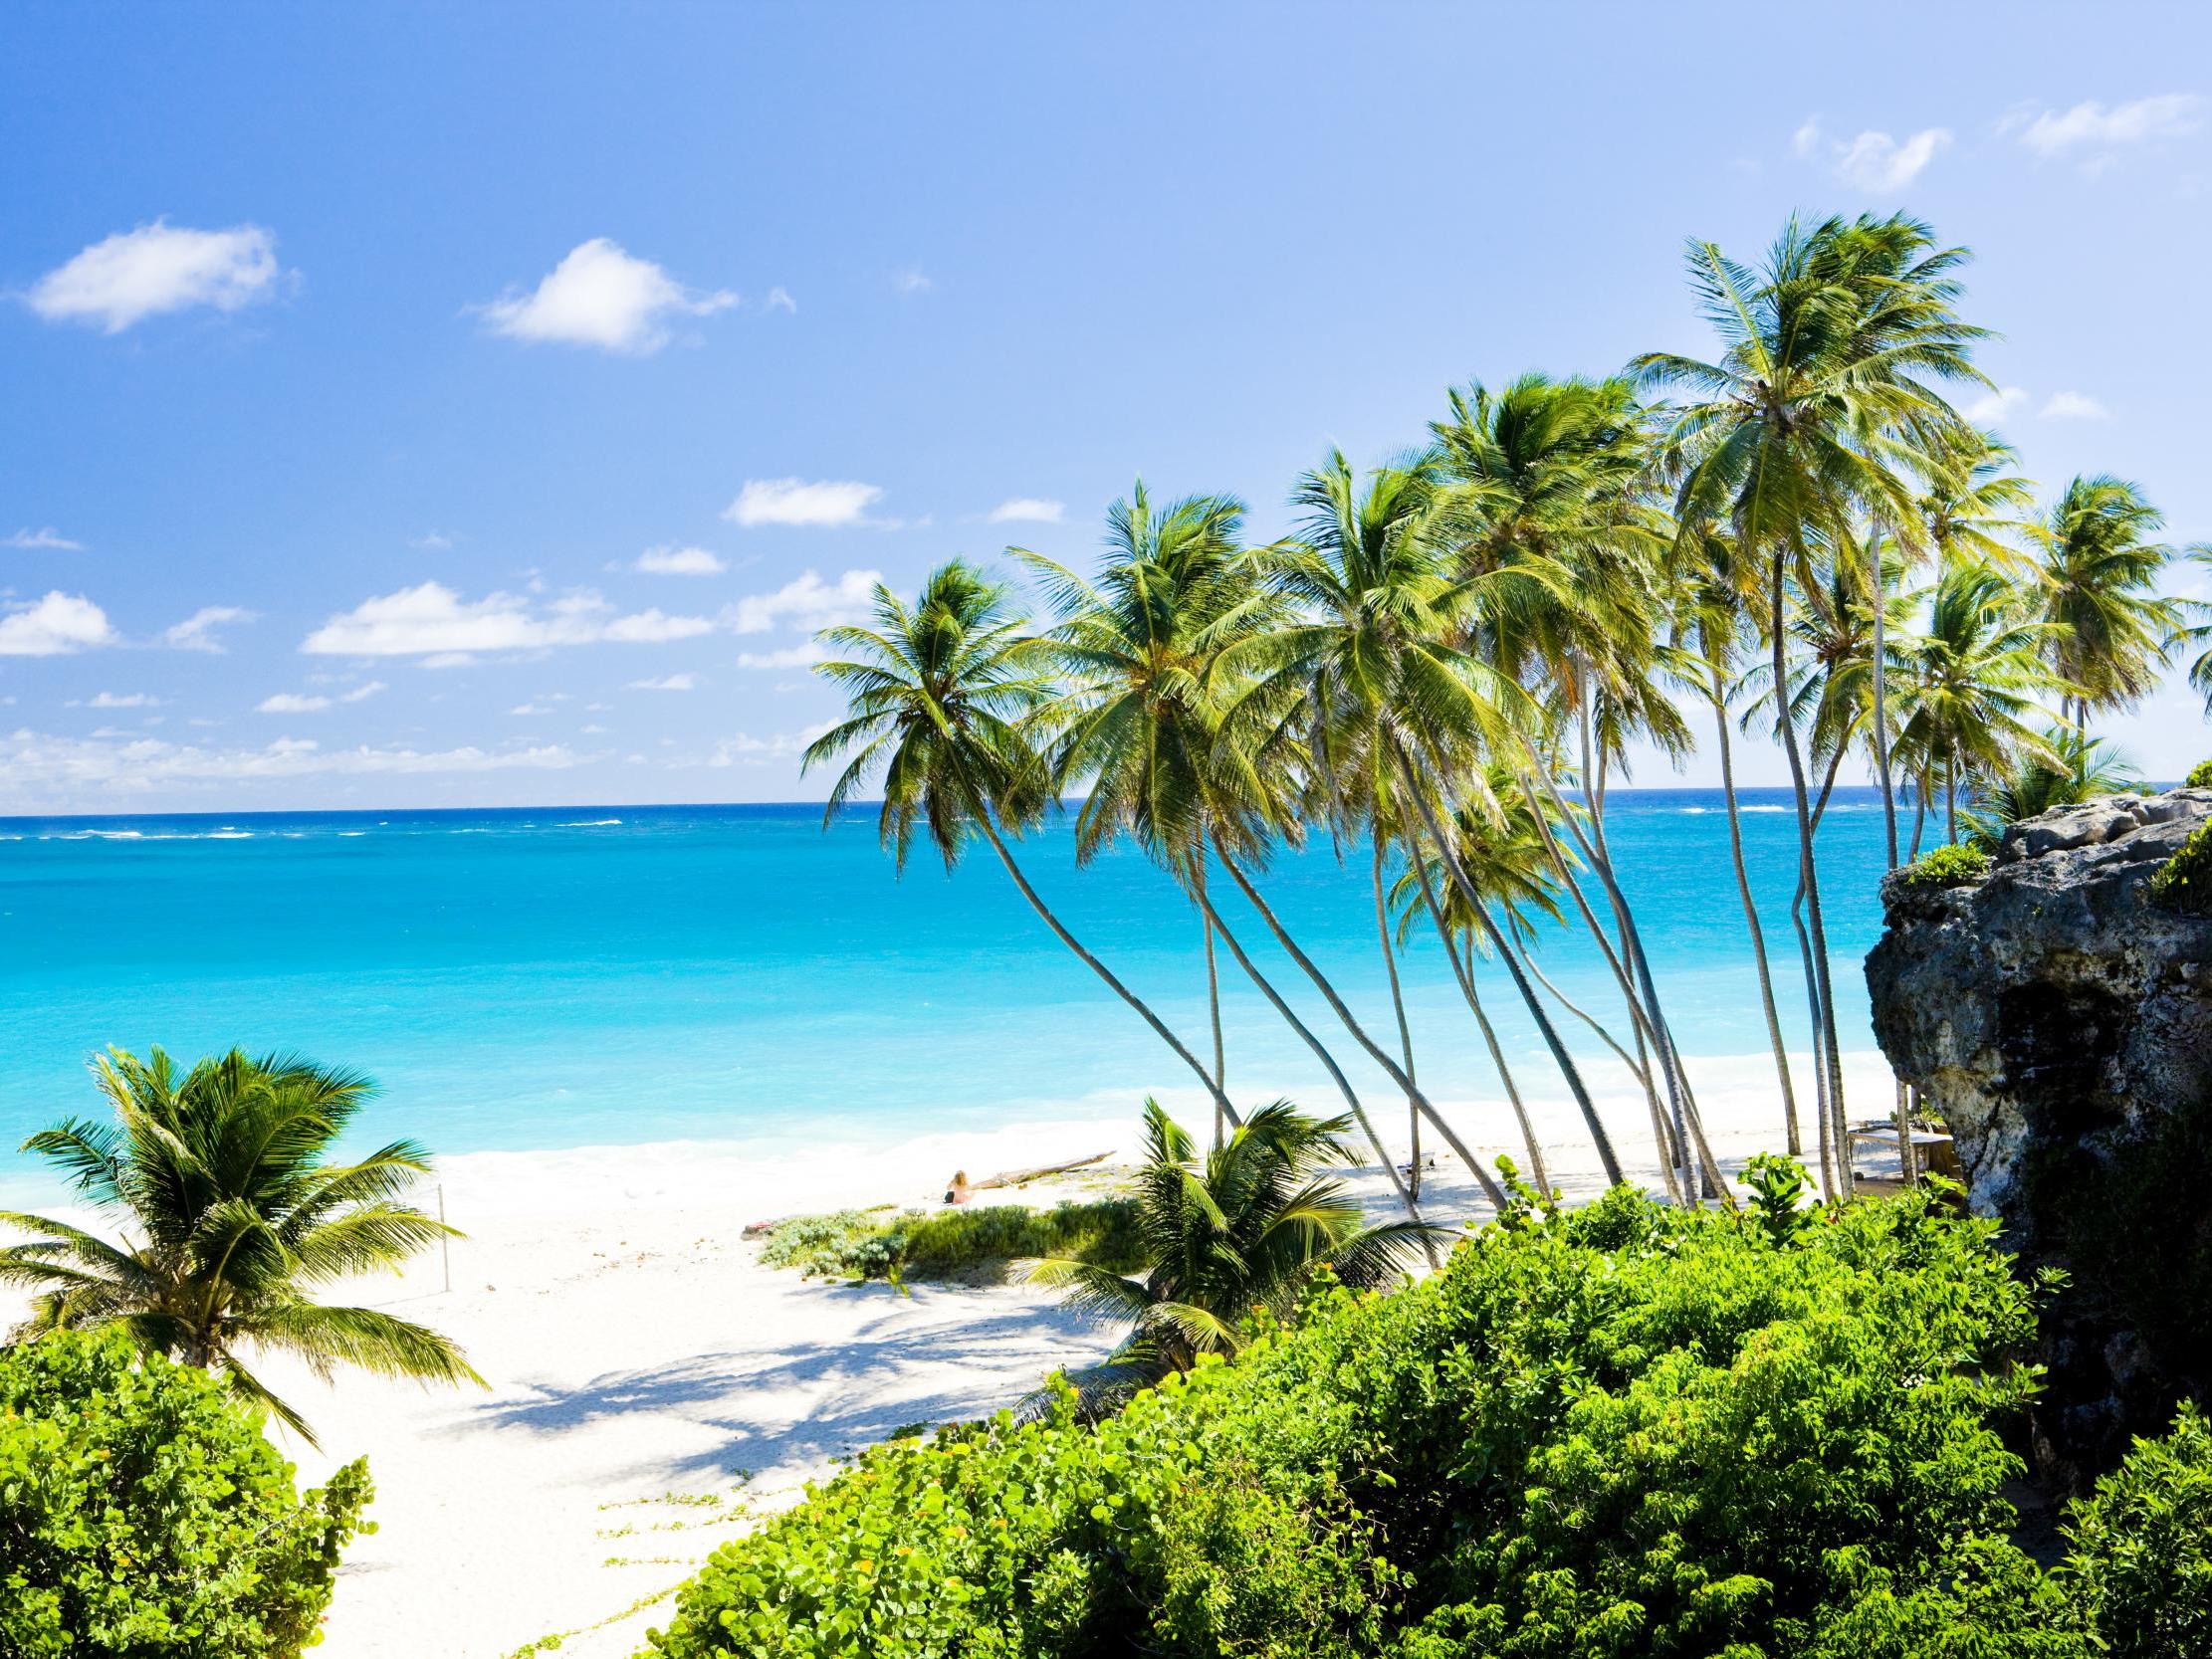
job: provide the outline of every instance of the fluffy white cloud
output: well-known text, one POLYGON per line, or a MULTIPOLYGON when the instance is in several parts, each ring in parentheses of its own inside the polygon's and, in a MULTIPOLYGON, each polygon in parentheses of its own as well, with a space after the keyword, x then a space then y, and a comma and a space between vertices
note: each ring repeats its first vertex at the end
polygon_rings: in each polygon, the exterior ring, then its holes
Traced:
POLYGON ((2022 113, 2008 119, 2001 130, 2017 130, 2020 143, 2046 157, 2084 156, 2095 160, 2118 148, 2155 139, 2191 135, 2202 126, 2206 101, 2194 95, 2173 94, 2149 97, 2109 106, 2088 100, 2064 111, 2045 110, 2029 119, 2022 113))
POLYGON ((2099 400, 2087 394, 2072 390, 2063 390, 2056 393, 2045 403, 2040 412, 2044 418, 2101 421, 2109 418, 2109 410, 2099 400))
POLYGON ((516 769, 553 770, 569 768, 589 758, 557 744, 488 750, 474 746, 426 751, 400 745, 367 745, 330 750, 311 740, 284 737, 261 747, 210 748, 124 733, 114 739, 67 738, 20 729, 0 738, 0 787, 10 791, 93 789, 137 794, 170 783, 208 783, 302 776, 486 772, 516 769))
POLYGON ((661 677, 642 679, 628 683, 627 689, 643 691, 686 692, 696 689, 699 681, 693 673, 677 673, 661 677))
POLYGON ((0 545, 23 550, 51 550, 74 551, 83 550, 83 543, 63 536, 51 525, 35 529, 22 527, 0 541, 0 545))
POLYGON ((848 570, 833 584, 823 582, 811 568, 774 592, 746 596, 726 613, 732 631, 739 634, 762 633, 782 625, 813 629, 856 618, 865 611, 881 573, 871 569, 848 570))
POLYGON ((1880 130, 1866 130, 1838 148, 1833 170, 1836 177, 1846 183, 1874 194, 1891 194, 1909 187, 1939 151, 1951 143, 1951 133, 1943 127, 1932 127, 1911 134, 1900 142, 1880 130))
POLYGON ((772 525, 833 527, 878 522, 867 518, 867 510, 885 494, 880 487, 855 481, 806 482, 793 477, 775 480, 748 480, 723 517, 745 527, 772 525))
POLYGON ((737 667, 750 670, 770 670, 808 667, 824 659, 826 654, 816 642, 808 640, 790 647, 763 653, 743 652, 737 657, 737 667))
POLYGON ((689 575, 710 575, 723 573, 728 567, 719 556, 707 549, 695 546, 662 545, 645 549, 639 554, 634 566, 637 571, 649 573, 689 575))
POLYGON ((1064 518, 1065 504, 1059 501, 1035 498, 1010 498, 990 511, 987 521, 993 523, 1025 521, 1030 522, 1059 523, 1064 518))
POLYGON ((427 666, 457 666, 477 653, 528 650, 597 642, 654 643, 692 637, 711 631, 716 624, 708 618, 671 616, 656 609, 614 616, 604 599, 590 591, 568 594, 541 610, 526 596, 497 592, 471 602, 440 582, 428 581, 362 602, 351 611, 334 616, 308 636, 301 649, 311 654, 356 656, 423 656, 427 666))
POLYGON ((339 695, 338 702, 353 704, 365 701, 389 689, 384 682, 372 680, 339 695))
POLYGON ((140 693, 122 694, 102 691, 89 701, 87 707, 104 710, 148 708, 159 706, 161 700, 149 694, 140 693))
POLYGON ((331 699, 323 695, 281 693, 272 695, 257 705, 257 713, 284 715, 314 713, 328 710, 332 705, 331 699))
POLYGON ((659 265, 633 257, 607 238, 595 238, 576 247, 530 293, 509 295, 479 308, 496 333, 520 339, 591 346, 622 353, 644 354, 659 350, 671 336, 669 323, 678 317, 707 315, 737 306, 739 297, 731 291, 694 291, 674 281, 659 265))
POLYGON ((1985 394, 1961 411, 1969 421, 1984 427, 2000 424, 2015 412, 2024 408, 2031 396, 2026 389, 2015 386, 2004 386, 1985 394))
POLYGON ((112 335, 149 316, 203 305, 228 312, 273 296, 279 276, 273 233, 254 224, 218 231, 196 230, 156 221, 87 247, 70 261, 40 279, 23 297, 29 307, 48 321, 83 321, 112 335))
POLYGON ((220 654, 225 648, 215 634, 217 627, 254 621, 257 613, 236 606, 209 606, 202 608, 183 621, 167 629, 163 636, 164 642, 172 648, 220 654))
POLYGON ((57 589, 36 601, 10 605, 0 617, 0 656, 45 656, 69 654, 85 649, 117 644, 119 639, 101 607, 82 596, 65 595, 57 589))

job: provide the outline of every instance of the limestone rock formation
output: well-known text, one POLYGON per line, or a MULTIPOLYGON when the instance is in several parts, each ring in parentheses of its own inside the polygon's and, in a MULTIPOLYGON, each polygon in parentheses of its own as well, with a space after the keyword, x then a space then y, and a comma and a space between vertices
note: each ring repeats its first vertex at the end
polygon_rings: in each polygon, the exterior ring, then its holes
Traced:
POLYGON ((2049 1391, 2037 1417, 2038 1450, 2053 1473, 2073 1478, 2107 1465, 2130 1432, 2160 1429, 2176 1395, 2212 1387, 2212 921, 2148 904, 2142 886, 2212 812, 2212 789, 2183 789, 2150 797, 2116 796, 2044 814, 2008 829, 1988 875, 1965 885, 1929 890, 1894 874, 1882 886, 1887 929, 1866 963, 1877 1035, 1891 1064, 1953 1132, 1974 1209, 2004 1219, 2002 1242, 2033 1267, 2058 1266, 2071 1278, 2045 1315, 2049 1391))

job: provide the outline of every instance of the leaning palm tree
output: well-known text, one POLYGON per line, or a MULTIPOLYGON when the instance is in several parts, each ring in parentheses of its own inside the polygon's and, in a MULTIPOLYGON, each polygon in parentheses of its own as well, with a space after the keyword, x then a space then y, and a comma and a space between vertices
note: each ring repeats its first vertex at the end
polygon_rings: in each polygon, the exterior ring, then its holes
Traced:
POLYGON ((451 1340, 377 1309, 324 1305, 312 1299, 318 1288, 358 1273, 392 1269, 435 1240, 461 1235, 402 1200, 429 1161, 415 1141, 394 1141, 356 1160, 329 1161, 330 1151, 373 1089, 367 1078, 283 1055, 251 1058, 237 1049, 182 1070, 157 1046, 144 1061, 116 1048, 94 1062, 94 1080, 112 1109, 113 1123, 75 1118, 31 1138, 23 1149, 50 1159, 122 1242, 38 1214, 0 1211, 0 1223, 41 1236, 0 1251, 0 1280, 36 1292, 35 1312, 19 1336, 55 1329, 120 1328, 144 1350, 218 1372, 233 1390, 315 1443, 307 1422, 245 1365, 244 1349, 291 1354, 327 1380, 338 1364, 429 1382, 482 1381, 451 1340))
POLYGON ((1056 936, 1149 1026, 1193 1072, 1222 1115, 1233 1123, 1237 1117, 1217 1079, 1149 1006, 1076 937, 1031 886, 1006 844, 1050 805, 1049 770, 1034 740, 1034 723, 1053 700, 1046 643, 1032 636, 1010 606, 1008 589, 957 558, 932 571, 911 608, 879 582, 872 596, 874 626, 842 625, 821 631, 822 643, 848 656, 816 665, 816 671, 848 692, 848 717, 814 741, 803 754, 801 771, 845 758, 824 808, 825 829, 857 788, 880 778, 879 835, 902 871, 920 829, 951 870, 970 837, 980 836, 993 848, 1023 898, 1056 936))
POLYGON ((1060 1291, 1070 1308, 1095 1318, 1131 1321, 1130 1334, 1091 1378, 1090 1396, 1111 1396, 1192 1366, 1200 1354, 1237 1352, 1254 1315, 1289 1316, 1316 1273, 1326 1270, 1355 1290, 1381 1285, 1407 1272, 1417 1250, 1448 1238, 1448 1230, 1407 1220, 1363 1226, 1360 1206, 1323 1170, 1349 1160, 1347 1117, 1316 1120, 1280 1101, 1254 1110, 1220 1147, 1201 1158, 1191 1137, 1150 1099, 1145 1108, 1145 1165, 1137 1180, 1138 1228, 1149 1264, 1140 1278, 1075 1260, 1049 1259, 1032 1264, 1031 1281, 1060 1291))
POLYGON ((2164 521, 2135 485, 2109 476, 2076 477, 2045 519, 2027 529, 2035 552, 2041 619, 2052 626, 2046 640, 2047 659, 2055 677, 2069 688, 2062 698, 2061 716, 2083 736, 2091 712, 2129 706, 2154 689, 2181 616, 2175 602, 2156 593, 2153 586, 2173 550, 2152 538, 2164 521))

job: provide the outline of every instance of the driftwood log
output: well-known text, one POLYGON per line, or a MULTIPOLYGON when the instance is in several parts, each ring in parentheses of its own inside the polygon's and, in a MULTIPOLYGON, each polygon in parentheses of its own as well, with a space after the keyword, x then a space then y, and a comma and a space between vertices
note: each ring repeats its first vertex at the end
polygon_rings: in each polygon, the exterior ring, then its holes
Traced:
POLYGON ((944 1201, 951 1204, 964 1203, 979 1191, 1021 1186, 1034 1180, 1099 1163, 1111 1154, 1103 1152, 1058 1163, 999 1172, 972 1182, 968 1178, 965 1170, 956 1170, 948 1186, 944 1201))

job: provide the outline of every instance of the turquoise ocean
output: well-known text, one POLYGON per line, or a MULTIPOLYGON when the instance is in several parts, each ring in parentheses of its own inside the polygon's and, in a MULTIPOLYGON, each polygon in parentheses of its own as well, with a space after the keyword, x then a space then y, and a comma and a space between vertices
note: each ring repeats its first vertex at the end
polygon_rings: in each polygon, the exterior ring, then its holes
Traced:
MULTIPOLYGON (((443 1153, 682 1141, 896 1140, 1054 1112, 1097 1114, 1191 1081, 1170 1054, 1036 922, 986 847, 950 873, 924 852, 898 877, 863 810, 824 827, 818 806, 773 805, 0 819, 0 1179, 31 1174, 15 1147, 43 1124, 100 1108, 84 1067, 104 1044, 192 1056, 230 1046, 290 1050, 368 1072, 383 1086, 361 1136, 415 1135, 443 1153)), ((1766 1040, 1717 791, 1649 788, 1611 795, 1609 830, 1681 1050, 1690 1057, 1760 1056, 1766 1040)), ((1164 876, 1131 849, 1108 852, 1078 871, 1065 819, 1021 844, 1024 867, 1069 925, 1202 1053, 1207 1041, 1201 928, 1164 876)), ((1321 846, 1276 860, 1262 889, 1380 1038, 1392 1026, 1363 850, 1321 846)), ((1880 931, 1880 816, 1872 792, 1840 790, 1821 833, 1823 881, 1845 1050, 1872 1050, 1861 961, 1880 931)), ((1487 1058, 1432 933, 1419 933, 1402 958, 1422 1078, 1438 1097, 1497 1097, 1487 1058)), ((1797 856, 1788 791, 1750 790, 1742 819, 1791 1048, 1809 1046, 1797 944, 1786 916, 1797 856)), ((1223 955, 1230 1092, 1335 1104, 1322 1075, 1223 955)), ((1619 1008, 1601 960, 1569 931, 1545 933, 1538 958, 1566 992, 1618 1026, 1619 1008)), ((1488 967, 1484 998, 1531 1093, 1557 1093, 1535 1035, 1499 968, 1488 967)), ((1337 1032, 1325 1007, 1221 881, 1229 924, 1320 1032, 1337 1032)))

